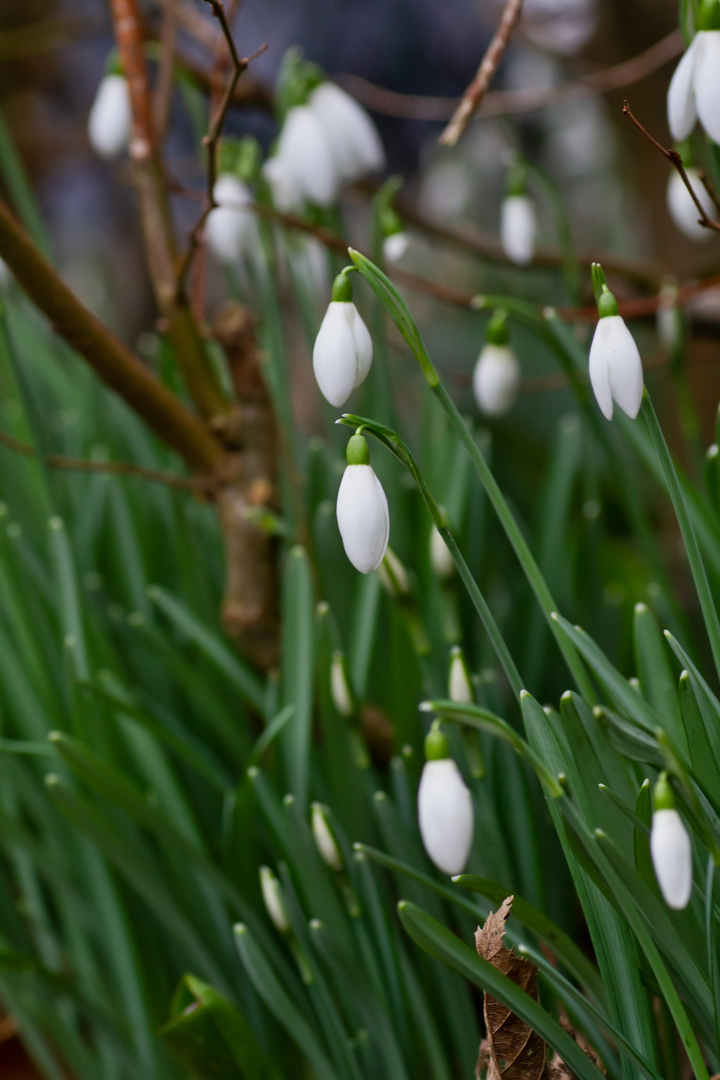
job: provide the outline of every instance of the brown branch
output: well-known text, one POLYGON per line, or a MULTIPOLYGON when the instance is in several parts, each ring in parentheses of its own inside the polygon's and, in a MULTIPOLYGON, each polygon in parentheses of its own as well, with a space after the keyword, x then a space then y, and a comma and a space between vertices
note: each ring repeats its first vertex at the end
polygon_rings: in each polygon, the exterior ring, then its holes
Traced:
POLYGON ((654 148, 660 152, 673 166, 679 174, 699 213, 699 219, 698 224, 715 231, 720 232, 720 222, 713 220, 705 211, 688 177, 680 155, 674 148, 665 148, 651 135, 637 119, 630 110, 629 103, 624 101, 622 113, 654 148))
POLYGON ((105 383, 121 396, 148 424, 156 434, 181 454, 191 467, 205 469, 211 468, 221 454, 221 447, 203 423, 192 413, 146 368, 144 364, 85 307, 59 277, 5 204, 0 199, 0 254, 25 292, 69 345, 85 359, 105 383))
MULTIPOLYGON (((43 458, 46 465, 53 468, 71 471, 106 473, 133 477, 185 490, 199 492, 208 489, 208 481, 200 477, 184 477, 169 471, 152 469, 129 462, 105 461, 86 459, 77 459, 60 455, 50 454, 43 458)), ((38 453, 35 447, 8 434, 0 431, 0 444, 16 453, 29 457, 37 457, 38 453)))
POLYGON ((162 143, 168 125, 170 114, 174 79, 175 51, 178 25, 177 8, 177 0, 167 0, 164 7, 160 37, 160 58, 154 104, 154 114, 155 130, 158 143, 162 143))
POLYGON ((445 129, 440 136, 439 141, 442 145, 454 146, 467 127, 472 117, 478 109, 505 52, 512 34, 520 18, 523 0, 506 0, 499 26, 485 54, 475 77, 465 92, 459 106, 445 129))
MULTIPOLYGON (((482 113, 484 117, 530 112, 622 89, 643 80, 680 54, 684 48, 681 31, 675 30, 641 53, 622 63, 581 76, 577 80, 543 90, 539 89, 490 91, 484 96, 482 113)), ((342 74, 334 76, 335 80, 346 88, 368 108, 380 114, 407 119, 436 121, 449 119, 458 106, 458 98, 401 94, 378 86, 357 75, 342 74)))

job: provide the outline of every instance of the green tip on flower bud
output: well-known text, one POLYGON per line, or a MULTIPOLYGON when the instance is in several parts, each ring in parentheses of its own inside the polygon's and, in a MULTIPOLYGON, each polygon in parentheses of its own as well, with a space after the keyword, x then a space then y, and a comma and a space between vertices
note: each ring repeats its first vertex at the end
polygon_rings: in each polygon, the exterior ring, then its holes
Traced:
POLYGON ((698 28, 704 31, 720 29, 720 4, 719 0, 701 0, 698 21, 698 28))
POLYGON ((349 439, 347 447, 346 456, 348 465, 369 465, 369 449, 367 441, 363 435, 359 434, 355 434, 349 439))
POLYGON ((501 309, 495 312, 488 325, 486 332, 486 341, 497 346, 502 346, 507 344, 509 339, 509 333, 507 325, 507 312, 501 309))
POLYGON ((332 301, 348 303, 353 301, 353 291, 352 284, 348 276, 343 272, 335 278, 332 289, 332 301))
POLYGON ((526 169, 524 165, 521 161, 517 161, 509 171, 506 182, 506 195, 510 197, 515 196, 522 196, 526 194, 526 169))
POLYGON ((445 736, 440 729, 440 721, 435 719, 425 740, 425 756, 427 761, 433 761, 446 759, 450 757, 449 745, 445 736))
POLYGON ((603 289, 607 287, 607 282, 601 264, 597 263, 592 263, 591 268, 591 275, 593 290, 596 302, 599 302, 603 289))
POLYGON ((654 788, 654 807, 656 811, 660 810, 675 809, 675 801, 671 786, 669 781, 667 772, 663 771, 659 776, 654 788))
POLYGON ((597 301, 598 312, 601 318, 611 316, 617 316, 619 312, 618 304, 614 296, 609 290, 605 284, 597 301))

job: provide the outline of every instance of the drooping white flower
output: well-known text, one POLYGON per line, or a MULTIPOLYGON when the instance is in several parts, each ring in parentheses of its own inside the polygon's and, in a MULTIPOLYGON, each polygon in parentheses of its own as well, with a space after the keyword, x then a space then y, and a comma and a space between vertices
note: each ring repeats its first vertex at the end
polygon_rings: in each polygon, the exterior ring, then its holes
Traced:
POLYGON ((358 179, 365 174, 382 169, 385 163, 385 154, 377 129, 366 112, 353 98, 334 83, 325 81, 313 89, 308 100, 308 105, 321 124, 327 136, 333 160, 338 177, 345 182, 358 179))
POLYGON ((88 137, 91 145, 97 154, 106 159, 112 159, 127 149, 131 134, 132 118, 130 99, 127 81, 122 74, 109 74, 104 76, 99 85, 88 117, 88 137))
POLYGON ((406 231, 395 232, 385 237, 383 241, 383 256, 386 261, 392 263, 397 262, 401 259, 408 249, 409 243, 409 237, 406 231))
POLYGON ((297 194, 311 202, 321 206, 329 205, 336 200, 339 188, 340 178, 327 132, 316 112, 307 105, 299 105, 290 109, 283 124, 278 141, 277 154, 282 160, 286 173, 286 182, 291 185, 297 194))
POLYGON ((267 866, 262 866, 259 872, 262 896, 265 907, 270 918, 277 930, 284 934, 290 929, 289 924, 282 900, 282 895, 279 881, 267 866))
POLYGON ((451 651, 451 655, 448 685, 450 701, 465 704, 472 704, 474 700, 473 691, 463 653, 459 646, 454 646, 451 651))
POLYGON ((430 558, 432 567, 436 575, 442 580, 446 580, 454 574, 455 566, 451 554, 443 537, 435 525, 433 524, 430 535, 430 558))
POLYGON ((692 851, 690 838, 686 828, 677 810, 673 808, 656 809, 653 815, 650 842, 652 861, 659 887, 666 902, 669 907, 678 910, 685 908, 689 901, 692 889, 692 851))
POLYGON ((503 200, 501 207, 500 234, 503 250, 508 258, 518 265, 526 265, 530 263, 534 255, 537 230, 537 223, 534 207, 530 198, 524 194, 509 194, 503 200))
POLYGON ((232 265, 251 251, 257 241, 257 228, 254 215, 249 208, 253 201, 251 192, 243 181, 230 173, 220 174, 216 181, 213 190, 214 199, 218 205, 210 211, 205 223, 205 237, 208 248, 222 264, 232 265))
POLYGON ((450 757, 446 738, 434 726, 426 740, 426 761, 422 772, 418 793, 418 823, 424 847, 431 860, 442 872, 452 876, 461 873, 465 868, 472 843, 474 824, 472 797, 455 762, 450 757))
POLYGON ((347 454, 348 463, 340 485, 336 507, 338 525, 346 554, 357 570, 367 574, 377 569, 382 562, 388 544, 390 528, 388 501, 381 484, 369 463, 369 452, 365 438, 356 434, 349 440, 347 454))
POLYGON ((302 209, 304 201, 302 193, 298 190, 293 180, 292 171, 288 165, 287 160, 276 154, 266 159, 262 167, 262 173, 269 186, 275 208, 281 213, 293 213, 302 209))
POLYGON ((519 364, 514 352, 506 345, 498 345, 488 342, 484 346, 476 363, 473 375, 473 390, 478 407, 486 414, 492 416, 500 416, 508 412, 514 403, 520 382, 521 373, 519 364))
POLYGON ((333 703, 339 715, 349 719, 354 713, 353 697, 348 680, 344 658, 342 652, 334 651, 332 657, 330 671, 330 690, 333 703))
MULTIPOLYGON (((679 231, 689 239, 700 242, 709 240, 712 235, 712 230, 700 225, 700 213, 679 173, 674 169, 669 177, 667 192, 667 204, 670 215, 679 231)), ((706 214, 712 219, 717 213, 713 202, 697 170, 693 168, 686 168, 685 172, 698 199, 706 214)))
POLYGON ((343 866, 343 860, 335 838, 328 823, 325 811, 321 804, 314 802, 311 808, 311 825, 315 844, 324 862, 333 870, 340 871, 343 866))
POLYGON ((318 385, 325 398, 337 408, 346 401, 353 389, 361 384, 368 374, 372 360, 372 339, 352 300, 352 287, 346 275, 339 274, 333 286, 332 299, 318 333, 313 350, 313 368, 318 385))
POLYGON ((670 83, 667 100, 668 119, 671 135, 675 141, 680 142, 688 138, 698 118, 708 136, 716 143, 720 143, 720 29, 701 30, 696 34, 677 67, 670 83))
POLYGON ((589 359, 589 375, 594 394, 602 413, 609 421, 613 417, 613 401, 633 420, 640 410, 643 393, 643 372, 641 358, 636 344, 622 317, 617 312, 617 303, 606 287, 598 303, 600 316, 591 345, 589 359))

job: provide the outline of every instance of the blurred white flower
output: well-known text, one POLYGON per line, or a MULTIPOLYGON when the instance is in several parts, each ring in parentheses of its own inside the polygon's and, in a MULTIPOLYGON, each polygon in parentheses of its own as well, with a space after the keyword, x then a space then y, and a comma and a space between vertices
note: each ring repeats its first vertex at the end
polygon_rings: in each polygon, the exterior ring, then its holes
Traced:
POLYGON ((276 154, 266 159, 262 167, 262 173, 270 188, 274 207, 281 213, 294 213, 300 211, 303 207, 304 202, 302 194, 298 189, 293 181, 292 172, 284 158, 276 154))
POLYGON ((354 712, 353 696, 349 685, 344 658, 341 652, 335 651, 332 656, 330 672, 330 690, 333 703, 339 715, 348 718, 352 716, 354 712))
POLYGON ((716 143, 720 143, 720 30, 699 30, 677 66, 669 86, 667 99, 668 121, 672 138, 678 142, 685 140, 690 134, 698 118, 708 136, 716 143))
MULTIPOLYGON (((709 240, 713 231, 699 224, 700 214, 680 174, 674 168, 669 177, 667 192, 667 204, 670 215, 679 231, 688 239, 701 242, 709 240)), ((711 219, 717 216, 716 208, 696 169, 687 167, 685 171, 692 188, 705 212, 711 219)))
POLYGON ((268 867, 262 866, 259 872, 262 896, 265 907, 270 918, 277 930, 285 934, 290 928, 282 900, 282 895, 279 881, 268 867))
POLYGON ((430 535, 430 558, 432 567, 435 573, 441 580, 445 580, 449 578, 454 574, 455 566, 451 554, 443 537, 435 525, 433 524, 430 535))
POLYGON ((395 599, 410 595, 410 582, 406 568, 392 548, 388 546, 383 559, 378 569, 379 577, 382 585, 388 595, 395 599))
POLYGON ((483 346, 473 373, 473 388, 475 399, 481 411, 490 416, 501 416, 508 412, 516 398, 521 376, 520 366, 514 351, 506 345, 498 345, 488 342, 483 346))
POLYGON ((325 127, 315 111, 308 105, 300 105, 290 109, 284 121, 278 141, 277 156, 282 160, 286 173, 284 182, 292 187, 299 196, 321 206, 329 205, 337 199, 341 177, 338 172, 329 136, 325 127))
POLYGON ((426 762, 423 768, 418 791, 418 823, 424 847, 431 860, 442 872, 452 876, 464 871, 471 848, 474 829, 474 815, 471 795, 454 760, 450 758, 446 740, 439 731, 432 730, 426 740, 426 762))
POLYGON ((348 464, 343 475, 338 494, 336 509, 338 525, 345 551, 350 561, 359 572, 367 574, 377 569, 383 561, 389 538, 390 526, 388 502, 381 484, 369 463, 369 453, 366 441, 362 435, 355 435, 349 440, 347 455, 348 464))
POLYGON ((580 51, 594 34, 598 19, 598 8, 596 0, 525 0, 521 20, 522 28, 527 37, 537 46, 550 52, 565 55, 572 55, 580 51))
POLYGON ((130 139, 132 119, 129 91, 126 78, 119 74, 110 74, 103 77, 98 87, 88 118, 88 137, 91 145, 97 154, 106 159, 112 159, 126 150, 130 139))
POLYGON ((465 704, 472 704, 474 700, 473 691, 463 653, 461 647, 455 646, 451 651, 451 657, 449 673, 449 699, 455 702, 465 704))
POLYGON ((257 226, 253 212, 248 208, 253 202, 252 194, 244 182, 232 174, 226 173, 218 176, 213 189, 213 196, 218 205, 210 211, 205 223, 205 237, 208 248, 222 264, 233 264, 252 251, 257 242, 257 226))
POLYGON ((409 244, 409 236, 405 231, 392 233, 384 238, 383 243, 383 254, 385 261, 393 263, 399 261, 407 251, 409 244))
POLYGON ((339 848, 328 823, 325 811, 321 804, 314 802, 311 808, 311 826, 316 846, 324 862, 333 870, 340 871, 344 865, 339 848))
POLYGON ((668 906, 673 909, 679 910, 685 908, 689 902, 692 890, 692 851, 690 837, 680 816, 676 809, 668 808, 656 809, 653 815, 650 842, 652 861, 659 887, 668 906))
POLYGON ((511 194, 504 198, 501 207, 500 233, 503 250, 510 260, 519 265, 528 265, 534 256, 537 227, 535 211, 532 201, 527 195, 511 194))
POLYGON ((326 81, 314 88, 308 99, 308 105, 321 124, 327 136, 332 157, 338 177, 344 181, 356 180, 367 173, 381 170, 385 163, 385 154, 377 129, 365 110, 348 94, 332 82, 326 81))

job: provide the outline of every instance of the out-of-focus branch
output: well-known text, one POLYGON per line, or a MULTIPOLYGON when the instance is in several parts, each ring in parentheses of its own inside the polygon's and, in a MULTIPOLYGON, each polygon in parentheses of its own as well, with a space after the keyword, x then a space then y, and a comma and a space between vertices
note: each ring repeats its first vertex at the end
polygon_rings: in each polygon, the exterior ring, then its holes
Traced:
POLYGON ((454 146, 467 127, 472 117, 478 109, 507 48, 513 31, 517 24, 521 13, 523 0, 506 0, 499 26, 487 50, 474 79, 466 90, 457 109, 439 139, 440 143, 447 146, 454 146))
MULTIPOLYGON (((483 117, 529 112, 611 92, 634 84, 648 77, 682 52, 684 47, 681 31, 675 30, 641 53, 628 60, 608 68, 586 74, 573 81, 544 89, 531 89, 490 91, 484 96, 482 113, 483 117)), ((458 106, 458 98, 452 98, 401 94, 378 86, 356 75, 342 74, 333 77, 368 108, 380 114, 407 119, 438 121, 448 119, 458 106)))
POLYGON ((174 78, 175 52, 178 25, 177 10, 178 0, 166 0, 163 11, 162 23, 160 35, 160 57, 154 103, 154 113, 155 131, 158 142, 161 146, 170 116, 174 78))
POLYGON ((223 450, 206 426, 160 383, 132 352, 86 309, 59 277, 13 215, 5 203, 0 200, 0 254, 25 292, 50 321, 55 329, 93 368, 103 381, 121 396, 148 424, 156 434, 181 454, 192 468, 211 469, 223 450))
POLYGON ((227 413, 229 406, 210 363, 205 347, 184 292, 178 289, 176 271, 177 254, 162 162, 153 126, 149 82, 137 0, 110 0, 118 50, 129 87, 133 121, 130 151, 138 194, 150 274, 158 306, 167 323, 168 333, 191 396, 204 417, 211 419, 227 413))

